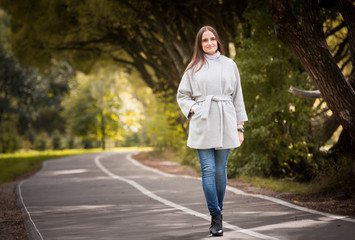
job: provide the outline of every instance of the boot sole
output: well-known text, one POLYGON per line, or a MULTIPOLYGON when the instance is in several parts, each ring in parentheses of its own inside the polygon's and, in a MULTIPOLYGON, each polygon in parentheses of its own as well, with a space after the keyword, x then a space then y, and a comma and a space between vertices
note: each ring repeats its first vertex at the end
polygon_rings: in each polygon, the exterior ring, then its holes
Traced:
POLYGON ((212 236, 215 237, 223 236, 223 233, 219 233, 215 234, 212 233, 212 236))
POLYGON ((223 231, 219 233, 212 233, 212 231, 209 232, 213 235, 211 236, 223 236, 223 231))

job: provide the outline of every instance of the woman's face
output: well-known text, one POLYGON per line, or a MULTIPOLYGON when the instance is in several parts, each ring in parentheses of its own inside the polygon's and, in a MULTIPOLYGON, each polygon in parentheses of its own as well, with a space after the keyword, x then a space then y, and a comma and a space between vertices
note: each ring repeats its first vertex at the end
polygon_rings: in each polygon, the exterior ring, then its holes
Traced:
POLYGON ((204 32, 202 36, 202 47, 203 51, 207 54, 212 55, 217 51, 218 45, 217 41, 213 33, 212 32, 207 30, 207 31, 204 32))

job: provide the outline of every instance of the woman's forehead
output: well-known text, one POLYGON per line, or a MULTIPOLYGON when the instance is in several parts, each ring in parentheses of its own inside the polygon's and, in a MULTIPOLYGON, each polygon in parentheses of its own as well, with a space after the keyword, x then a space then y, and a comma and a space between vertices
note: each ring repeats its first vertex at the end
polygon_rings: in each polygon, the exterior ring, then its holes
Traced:
POLYGON ((210 31, 209 30, 205 31, 202 35, 202 39, 208 38, 215 37, 213 33, 210 31))

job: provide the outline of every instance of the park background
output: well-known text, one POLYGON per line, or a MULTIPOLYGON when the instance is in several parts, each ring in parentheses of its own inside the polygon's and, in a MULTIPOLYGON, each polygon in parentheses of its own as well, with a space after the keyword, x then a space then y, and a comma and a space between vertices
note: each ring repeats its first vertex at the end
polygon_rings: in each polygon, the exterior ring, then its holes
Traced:
MULTIPOLYGON (((237 63, 241 75, 244 98, 249 119, 245 126, 245 141, 242 147, 232 150, 228 164, 228 176, 251 181, 256 178, 280 180, 293 183, 307 183, 307 193, 335 193, 346 198, 354 198, 354 186, 355 98, 354 87, 355 73, 353 66, 355 59, 355 7, 352 1, 267 1, 249 0, 233 1, 225 0, 193 1, 85 0, 78 1, 48 0, 0 0, 0 105, 0 123, 1 181, 10 181, 27 169, 25 162, 31 157, 20 158, 21 154, 59 150, 71 153, 69 149, 108 149, 133 146, 152 147, 154 156, 162 156, 198 168, 198 160, 195 152, 186 147, 188 120, 184 118, 176 103, 176 91, 183 72, 192 57, 195 35, 201 26, 210 25, 216 28, 223 42, 227 55, 237 63), (19 170, 12 170, 20 162, 19 170)), ((37 160, 26 165, 39 168, 37 160)))

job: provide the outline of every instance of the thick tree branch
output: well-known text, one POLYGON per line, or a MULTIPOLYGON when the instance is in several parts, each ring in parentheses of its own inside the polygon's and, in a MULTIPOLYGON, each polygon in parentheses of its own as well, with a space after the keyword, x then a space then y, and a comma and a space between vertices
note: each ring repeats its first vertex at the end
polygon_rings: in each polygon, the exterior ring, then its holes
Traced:
POLYGON ((304 98, 313 98, 311 99, 318 98, 322 98, 322 96, 319 90, 312 91, 308 91, 295 88, 292 86, 291 85, 288 91, 292 94, 299 97, 304 98))

